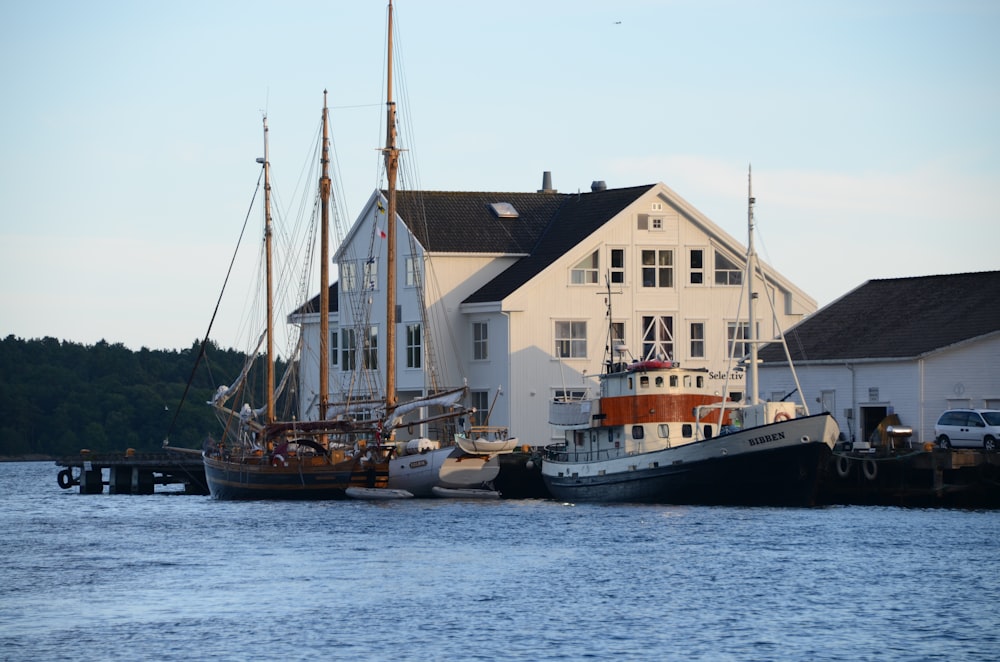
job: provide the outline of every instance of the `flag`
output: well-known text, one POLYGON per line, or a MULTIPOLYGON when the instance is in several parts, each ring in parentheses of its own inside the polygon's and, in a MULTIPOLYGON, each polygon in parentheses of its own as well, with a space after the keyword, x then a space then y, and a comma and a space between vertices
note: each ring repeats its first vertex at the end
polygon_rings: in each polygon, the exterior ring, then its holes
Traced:
POLYGON ((377 203, 377 208, 379 213, 383 214, 385 213, 385 209, 380 199, 377 203))
POLYGON ((381 228, 378 228, 379 235, 381 239, 386 239, 387 237, 386 231, 381 228))

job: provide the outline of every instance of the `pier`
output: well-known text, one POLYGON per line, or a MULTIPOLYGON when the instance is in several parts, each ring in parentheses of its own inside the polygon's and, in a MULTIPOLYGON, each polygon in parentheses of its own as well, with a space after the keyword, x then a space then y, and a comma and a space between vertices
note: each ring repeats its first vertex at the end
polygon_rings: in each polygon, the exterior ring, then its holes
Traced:
POLYGON ((881 505, 886 506, 979 508, 1000 509, 1000 453, 971 449, 940 449, 928 443, 917 449, 901 450, 883 447, 862 451, 835 451, 822 471, 818 499, 819 505, 881 505))
POLYGON ((122 453, 104 453, 98 454, 85 450, 78 455, 59 458, 54 463, 63 469, 56 475, 59 486, 64 489, 79 487, 79 494, 102 494, 107 484, 109 494, 153 494, 157 485, 183 484, 183 493, 207 495, 208 491, 201 453, 191 449, 172 449, 166 452, 148 453, 137 453, 131 448, 122 453))

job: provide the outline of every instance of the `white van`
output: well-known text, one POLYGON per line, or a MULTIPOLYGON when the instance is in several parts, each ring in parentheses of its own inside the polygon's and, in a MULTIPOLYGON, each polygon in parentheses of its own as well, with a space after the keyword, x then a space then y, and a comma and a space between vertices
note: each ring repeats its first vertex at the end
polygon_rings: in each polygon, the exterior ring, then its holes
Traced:
POLYGON ((982 448, 987 451, 996 451, 1000 435, 1000 410, 992 409, 952 409, 944 412, 940 417, 935 425, 935 434, 937 442, 942 448, 963 447, 982 448))

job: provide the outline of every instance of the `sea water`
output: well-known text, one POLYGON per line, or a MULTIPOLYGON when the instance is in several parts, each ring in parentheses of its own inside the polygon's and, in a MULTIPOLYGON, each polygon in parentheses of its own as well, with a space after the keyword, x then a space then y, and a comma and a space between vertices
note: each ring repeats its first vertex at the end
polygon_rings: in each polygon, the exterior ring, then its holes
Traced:
POLYGON ((800 660, 997 660, 1000 654, 1000 512, 849 507, 794 509, 629 505, 574 505, 542 500, 507 501, 414 500, 389 502, 224 502, 166 491, 144 496, 82 494, 58 488, 54 463, 0 463, 0 658, 7 660, 800 660))

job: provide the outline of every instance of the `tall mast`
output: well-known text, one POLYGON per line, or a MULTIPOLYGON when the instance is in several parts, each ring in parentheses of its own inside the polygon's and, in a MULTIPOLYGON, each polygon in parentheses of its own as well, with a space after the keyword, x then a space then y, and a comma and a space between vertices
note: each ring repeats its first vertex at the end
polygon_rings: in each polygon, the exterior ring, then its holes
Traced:
POLYGON ((748 245, 746 271, 748 298, 748 323, 747 336, 749 340, 750 356, 750 375, 749 394, 751 404, 759 404, 758 373, 758 351, 755 318, 755 304, 759 294, 754 291, 754 275, 756 271, 756 255, 754 245, 754 221, 753 210, 755 202, 752 192, 752 168, 748 164, 748 245))
POLYGON ((324 89, 324 104, 322 113, 323 133, 322 160, 322 173, 320 181, 321 220, 320 273, 320 304, 319 381, 319 406, 318 417, 321 421, 327 418, 329 401, 329 265, 330 261, 329 250, 329 224, 331 188, 331 181, 329 175, 329 142, 327 91, 324 89))
POLYGON ((396 110, 394 101, 392 80, 393 76, 393 8, 390 0, 388 6, 387 104, 387 134, 384 155, 388 181, 387 229, 386 304, 386 407, 393 407, 396 402, 396 355, 396 239, 395 235, 396 203, 396 182, 398 167, 399 151, 396 145, 396 110))
POLYGON ((274 350, 273 303, 273 276, 271 198, 271 188, 269 175, 268 131, 266 114, 263 119, 264 139, 264 156, 263 160, 264 172, 265 239, 266 279, 266 305, 267 309, 266 330, 266 421, 271 424, 275 419, 275 404, 274 400, 275 380, 274 350))

